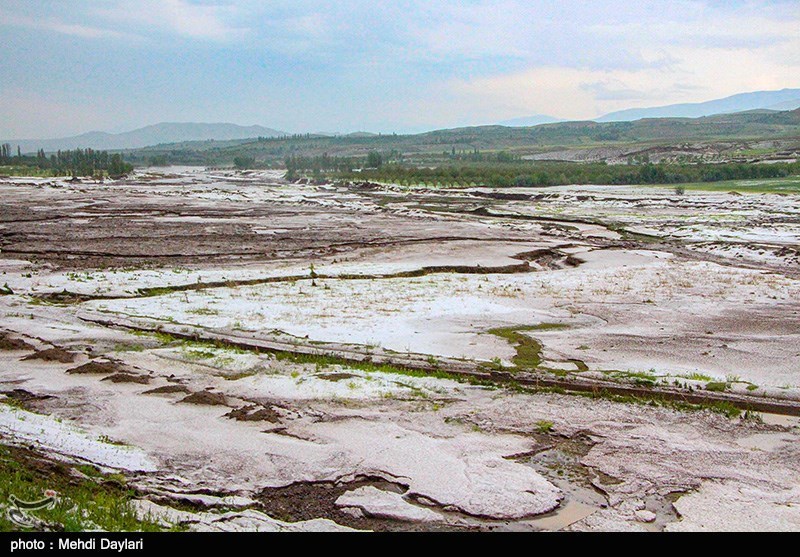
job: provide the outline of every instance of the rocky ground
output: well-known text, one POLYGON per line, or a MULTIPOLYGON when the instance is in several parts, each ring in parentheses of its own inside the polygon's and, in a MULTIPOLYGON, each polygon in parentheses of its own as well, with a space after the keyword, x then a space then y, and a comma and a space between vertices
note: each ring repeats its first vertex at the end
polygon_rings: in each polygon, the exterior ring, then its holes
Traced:
POLYGON ((136 490, 135 511, 165 524, 203 530, 391 529, 580 530, 797 530, 800 525, 800 378, 800 279, 797 268, 800 202, 796 195, 676 192, 659 188, 571 187, 540 189, 434 191, 377 186, 287 184, 270 172, 236 173, 178 168, 138 173, 126 180, 101 184, 29 179, 0 179, 0 285, 0 393, 0 435, 5 445, 30 446, 50 458, 122 473, 136 490))

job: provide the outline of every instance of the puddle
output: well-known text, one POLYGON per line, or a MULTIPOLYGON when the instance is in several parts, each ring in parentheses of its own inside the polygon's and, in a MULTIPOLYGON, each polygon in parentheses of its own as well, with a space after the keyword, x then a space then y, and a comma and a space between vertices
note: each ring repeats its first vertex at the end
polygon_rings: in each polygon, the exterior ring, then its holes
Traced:
POLYGON ((559 531, 577 522, 586 518, 599 510, 599 507, 591 504, 587 504, 574 499, 570 499, 565 501, 557 510, 542 517, 522 522, 509 524, 508 526, 501 529, 500 531, 530 531, 531 527, 537 530, 554 531, 559 531))
POLYGON ((565 499, 555 511, 525 522, 528 525, 540 530, 556 531, 561 530, 577 522, 586 518, 601 509, 607 507, 607 501, 605 497, 592 489, 582 487, 570 482, 562 480, 561 481, 551 480, 556 485, 565 493, 565 499))
POLYGON ((645 510, 655 513, 655 520, 650 523, 640 523, 647 531, 657 532, 664 531, 665 526, 680 519, 680 518, 673 504, 685 493, 681 492, 672 492, 663 496, 659 495, 652 495, 645 498, 645 510))
POLYGON ((553 531, 561 530, 579 521, 608 506, 607 498, 591 484, 596 474, 590 469, 580 463, 580 459, 588 453, 592 444, 590 439, 579 436, 574 438, 557 440, 554 446, 546 449, 528 458, 527 463, 560 489, 566 495, 560 506, 552 512, 521 523, 509 525, 509 529, 523 528, 553 531))

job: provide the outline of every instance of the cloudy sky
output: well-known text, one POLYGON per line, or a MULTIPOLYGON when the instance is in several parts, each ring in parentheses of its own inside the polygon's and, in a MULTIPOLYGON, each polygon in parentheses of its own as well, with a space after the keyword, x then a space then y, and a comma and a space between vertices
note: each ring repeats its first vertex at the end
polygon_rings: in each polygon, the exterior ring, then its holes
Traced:
POLYGON ((407 0, 0 0, 0 76, 0 137, 30 138, 64 136, 92 130, 122 131, 162 121, 196 121, 259 124, 293 132, 370 130, 400 132, 489 123, 541 113, 569 119, 589 118, 622 108, 708 100, 746 91, 800 87, 800 1, 673 1, 407 0))

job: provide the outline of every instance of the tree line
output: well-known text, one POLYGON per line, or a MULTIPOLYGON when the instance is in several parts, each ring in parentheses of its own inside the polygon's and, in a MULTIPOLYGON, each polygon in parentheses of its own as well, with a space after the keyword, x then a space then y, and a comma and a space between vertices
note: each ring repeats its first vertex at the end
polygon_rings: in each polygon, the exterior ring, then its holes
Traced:
POLYGON ((121 177, 132 172, 133 167, 130 163, 126 162, 121 154, 117 153, 110 154, 106 151, 99 151, 91 149, 60 150, 48 156, 42 148, 34 155, 23 155, 17 146, 16 154, 12 154, 11 145, 7 144, 0 145, 0 165, 26 167, 40 171, 48 171, 55 175, 71 175, 75 177, 95 177, 107 175, 114 177, 121 177))
POLYGON ((377 168, 366 168, 359 171, 338 171, 332 175, 340 180, 388 182, 404 185, 425 185, 451 187, 466 186, 480 186, 503 187, 548 186, 578 184, 620 185, 655 184, 673 184, 699 182, 712 182, 741 179, 758 179, 777 178, 800 174, 800 163, 756 164, 728 163, 708 164, 677 164, 609 165, 602 163, 571 163, 538 161, 525 163, 502 163, 496 162, 449 164, 433 167, 416 167, 394 163, 381 165, 377 168))

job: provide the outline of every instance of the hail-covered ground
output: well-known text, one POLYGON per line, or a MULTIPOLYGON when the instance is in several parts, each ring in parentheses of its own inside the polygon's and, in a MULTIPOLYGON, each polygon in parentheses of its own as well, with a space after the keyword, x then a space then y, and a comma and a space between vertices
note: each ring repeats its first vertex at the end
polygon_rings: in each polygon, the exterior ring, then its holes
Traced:
POLYGON ((0 443, 29 447, 51 458, 123 473, 137 490, 136 511, 165 523, 203 530, 416 529, 613 530, 800 529, 800 437, 797 417, 743 412, 718 404, 683 404, 679 400, 537 388, 508 381, 477 381, 449 371, 467 369, 628 386, 643 391, 657 389, 796 404, 800 396, 800 196, 793 194, 707 192, 635 187, 581 187, 439 190, 365 184, 321 185, 285 183, 276 172, 214 172, 190 167, 140 171, 122 182, 80 183, 50 179, 0 179, 0 393, 0 443))

